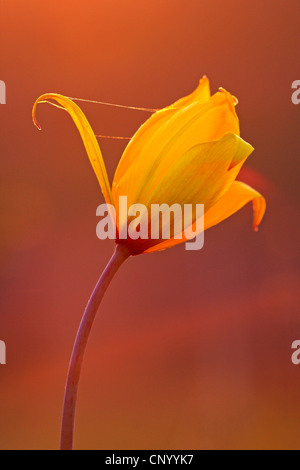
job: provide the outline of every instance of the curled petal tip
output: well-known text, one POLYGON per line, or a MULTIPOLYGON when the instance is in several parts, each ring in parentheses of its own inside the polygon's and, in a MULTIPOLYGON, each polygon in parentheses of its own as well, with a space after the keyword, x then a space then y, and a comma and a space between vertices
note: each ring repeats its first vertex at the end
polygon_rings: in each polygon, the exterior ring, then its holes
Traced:
POLYGON ((260 224, 264 216, 266 208, 266 200, 261 194, 254 189, 244 183, 237 181, 235 181, 229 189, 217 202, 217 203, 206 212, 205 225, 206 229, 219 223, 234 214, 252 200, 253 206, 253 229, 256 233, 260 224))
POLYGON ((256 197, 254 197, 252 201, 253 205, 254 215, 253 224, 253 228, 255 232, 259 232, 259 226, 265 214, 266 210, 266 200, 263 196, 258 193, 257 193, 256 197))
POLYGON ((41 130, 41 126, 39 124, 36 119, 36 107, 41 98, 39 98, 35 101, 32 111, 32 116, 33 122, 37 129, 40 130, 41 130))
POLYGON ((38 130, 41 130, 42 129, 38 122, 34 119, 34 121, 33 119, 34 124, 38 130))
POLYGON ((91 164, 98 180, 107 204, 113 204, 113 198, 112 200, 111 190, 103 158, 95 135, 86 117, 79 107, 69 98, 60 94, 50 93, 46 93, 39 97, 34 104, 32 114, 33 122, 38 129, 42 129, 37 122, 35 117, 37 104, 42 102, 50 104, 67 111, 73 120, 80 134, 91 164))

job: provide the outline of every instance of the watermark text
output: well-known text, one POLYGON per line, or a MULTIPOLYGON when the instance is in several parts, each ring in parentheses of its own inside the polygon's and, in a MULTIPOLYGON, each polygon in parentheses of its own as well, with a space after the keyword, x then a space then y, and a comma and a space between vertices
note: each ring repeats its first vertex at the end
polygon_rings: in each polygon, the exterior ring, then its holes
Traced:
POLYGON ((296 90, 292 93, 291 99, 293 104, 296 105, 300 104, 300 80, 295 80, 292 84, 292 89, 296 90))
POLYGON ((0 104, 6 104, 6 86, 4 81, 0 80, 0 104))
POLYGON ((0 340, 0 364, 5 365, 6 363, 6 346, 5 342, 0 340))
POLYGON ((102 218, 97 224, 96 231, 97 237, 102 240, 107 238, 116 240, 118 226, 118 238, 121 240, 131 239, 132 240, 156 240, 159 242, 172 239, 185 241, 185 250, 201 250, 204 244, 204 204, 186 204, 182 205, 175 203, 171 205, 165 204, 151 204, 148 208, 145 204, 136 203, 128 207, 127 196, 120 196, 118 204, 116 206, 109 204, 103 204, 99 205, 96 211, 96 215, 102 218))
POLYGON ((300 363, 300 340, 295 340, 292 344, 291 348, 296 351, 292 354, 291 360, 294 365, 299 365, 300 363))

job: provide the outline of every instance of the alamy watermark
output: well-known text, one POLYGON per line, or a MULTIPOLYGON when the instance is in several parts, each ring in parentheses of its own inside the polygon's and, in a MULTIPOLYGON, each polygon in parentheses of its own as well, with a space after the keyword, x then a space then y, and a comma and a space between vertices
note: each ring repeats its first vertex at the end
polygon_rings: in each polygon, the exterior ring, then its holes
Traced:
POLYGON ((0 341, 0 364, 5 365, 6 363, 6 345, 4 341, 0 341))
POLYGON ((4 81, 0 80, 0 104, 6 104, 6 86, 4 81))
POLYGON ((292 94, 291 99, 293 104, 296 105, 300 104, 300 80, 295 80, 292 84, 292 89, 295 90, 292 94))
POLYGON ((291 359, 293 364, 295 365, 299 365, 300 363, 300 340, 295 340, 292 344, 291 348, 296 351, 293 352, 291 359))
POLYGON ((97 224, 96 231, 97 237, 102 240, 107 239, 117 239, 116 226, 117 219, 119 228, 118 239, 122 240, 130 238, 132 240, 160 240, 160 241, 172 239, 179 240, 186 240, 185 247, 186 250, 200 250, 204 244, 204 204, 186 204, 182 205, 175 203, 170 206, 167 204, 151 204, 149 209, 145 204, 136 203, 128 207, 127 196, 120 196, 118 206, 118 215, 114 206, 110 204, 102 204, 97 207, 96 214, 102 218, 97 224))

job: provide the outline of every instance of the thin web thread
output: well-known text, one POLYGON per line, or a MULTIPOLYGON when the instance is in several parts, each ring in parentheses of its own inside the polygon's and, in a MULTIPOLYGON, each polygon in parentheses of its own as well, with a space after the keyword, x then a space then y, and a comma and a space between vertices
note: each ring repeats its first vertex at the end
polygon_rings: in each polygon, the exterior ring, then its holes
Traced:
MULTIPOLYGON (((74 101, 86 102, 95 104, 99 104, 109 106, 127 109, 143 111, 153 113, 154 113, 160 110, 159 109, 155 109, 139 107, 128 106, 105 102, 93 100, 83 99, 71 97, 66 97, 74 101)), ((95 134, 95 137, 100 138, 119 140, 129 140, 133 137, 119 136, 114 136, 95 134)), ((47 103, 60 109, 62 109, 66 111, 65 108, 52 102, 47 100, 44 100, 39 103, 47 103)))
POLYGON ((112 139, 119 140, 129 140, 133 137, 117 136, 111 136, 95 134, 95 137, 100 138, 112 139))
POLYGON ((70 99, 74 101, 78 101, 91 103, 98 104, 115 107, 128 109, 135 110, 143 111, 153 113, 159 111, 159 109, 149 108, 140 107, 136 107, 124 105, 117 104, 99 101, 93 100, 83 99, 71 97, 67 97, 70 99))

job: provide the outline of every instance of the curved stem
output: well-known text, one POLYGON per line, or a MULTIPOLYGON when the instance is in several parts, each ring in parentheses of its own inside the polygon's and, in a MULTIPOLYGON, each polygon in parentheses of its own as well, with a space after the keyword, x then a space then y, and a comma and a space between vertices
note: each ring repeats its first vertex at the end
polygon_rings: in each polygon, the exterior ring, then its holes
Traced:
POLYGON ((65 391, 61 432, 61 450, 72 450, 73 446, 73 442, 74 428, 76 405, 78 386, 83 358, 89 336, 99 305, 113 277, 123 263, 130 255, 127 249, 121 245, 117 245, 114 253, 97 283, 87 305, 80 325, 78 331, 73 350, 70 362, 65 391))

